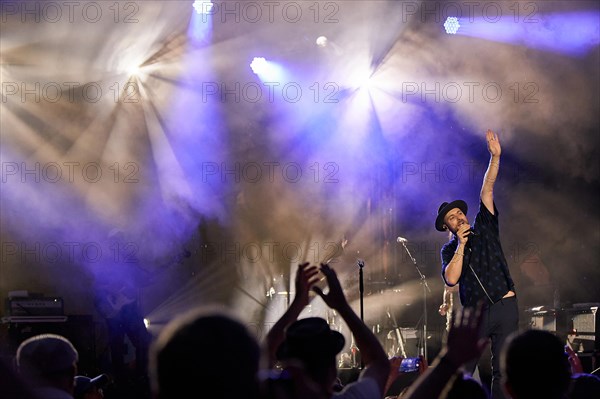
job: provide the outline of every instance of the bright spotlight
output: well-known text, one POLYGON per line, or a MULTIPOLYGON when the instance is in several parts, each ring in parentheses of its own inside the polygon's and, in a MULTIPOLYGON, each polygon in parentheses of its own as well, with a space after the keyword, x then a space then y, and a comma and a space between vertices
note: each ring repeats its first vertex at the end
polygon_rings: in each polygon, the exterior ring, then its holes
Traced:
POLYGON ((357 77, 357 83, 359 88, 367 88, 367 89, 371 87, 371 73, 367 73, 365 74, 357 77))
POLYGON ((283 81, 285 74, 284 68, 280 65, 270 60, 267 60, 263 57, 254 57, 253 61, 249 64, 252 70, 262 81, 279 82, 283 81))
POLYGON ((131 76, 137 76, 140 71, 140 66, 136 65, 131 65, 127 70, 128 75, 131 76))
POLYGON ((207 14, 205 15, 211 14, 213 9, 214 5, 211 1, 203 1, 195 0, 193 4, 194 9, 195 9, 198 14, 207 14))
POLYGON ((144 318, 143 321, 146 328, 147 329, 148 329, 150 325, 150 321, 146 318, 144 318))
POLYGON ((373 82, 372 81, 373 73, 370 69, 366 68, 360 68, 354 71, 349 74, 348 86, 354 90, 365 89, 369 90, 372 86, 373 82))
POLYGON ((316 40, 316 44, 320 47, 324 47, 327 45, 328 41, 327 37, 323 36, 319 36, 316 40))
POLYGON ((254 58, 250 65, 251 68, 256 75, 261 74, 267 71, 268 69, 268 63, 264 57, 254 57, 254 58))
POLYGON ((444 28, 445 28, 447 34, 456 34, 456 33, 460 27, 459 23, 458 18, 454 17, 448 17, 445 22, 444 24, 444 28))
POLYGON ((196 11, 196 13, 191 17, 188 31, 189 36, 198 44, 205 44, 211 39, 212 27, 212 16, 216 11, 216 6, 210 1, 195 1, 193 6, 196 11))

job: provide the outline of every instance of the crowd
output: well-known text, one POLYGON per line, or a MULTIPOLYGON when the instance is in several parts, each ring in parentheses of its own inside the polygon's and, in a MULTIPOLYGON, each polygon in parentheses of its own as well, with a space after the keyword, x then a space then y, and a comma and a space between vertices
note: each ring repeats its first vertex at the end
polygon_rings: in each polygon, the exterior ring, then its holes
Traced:
MULTIPOLYGON (((401 399, 462 398, 489 398, 489 391, 467 372, 464 366, 480 355, 488 345, 488 339, 481 334, 485 304, 458 310, 447 333, 443 347, 431 364, 423 362, 418 377, 400 393, 388 396, 390 385, 402 373, 399 369, 400 357, 389 358, 378 339, 353 310, 346 299, 335 271, 328 265, 312 265, 305 263, 298 266, 295 281, 295 296, 287 310, 271 329, 263 342, 259 342, 239 318, 222 307, 203 306, 173 319, 151 344, 149 369, 153 399, 203 398, 286 399, 374 398, 401 399), (354 337, 361 356, 362 367, 356 379, 343 385, 339 378, 337 358, 345 344, 344 336, 330 327, 326 320, 318 317, 298 318, 309 302, 311 292, 315 292, 327 305, 341 316, 354 337), (326 277, 328 288, 326 293, 315 285, 321 273, 326 277)), ((556 336, 548 331, 530 329, 512 334, 505 343, 501 357, 502 387, 507 396, 514 399, 575 399, 600 397, 600 377, 584 372, 577 355, 556 336)), ((52 333, 32 337, 22 342, 15 355, 14 365, 2 364, 0 391, 5 399, 99 399, 104 397, 103 388, 112 383, 107 375, 88 377, 77 374, 78 352, 67 338, 52 333)))

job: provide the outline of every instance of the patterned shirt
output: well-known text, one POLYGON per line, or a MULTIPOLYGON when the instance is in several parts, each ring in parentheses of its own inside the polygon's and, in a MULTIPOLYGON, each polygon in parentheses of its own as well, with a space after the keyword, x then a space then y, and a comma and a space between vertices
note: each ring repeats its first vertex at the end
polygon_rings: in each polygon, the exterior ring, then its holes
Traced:
MULTIPOLYGON (((500 242, 498 219, 498 211, 494 202, 494 214, 490 213, 486 206, 480 201, 479 211, 476 216, 473 228, 478 236, 470 236, 464 251, 462 270, 459 280, 459 291, 461 304, 466 307, 476 306, 481 299, 489 305, 498 301, 510 290, 515 291, 514 285, 500 242)), ((442 276, 447 285, 452 286, 445 280, 445 270, 453 257, 458 245, 458 239, 455 234, 450 241, 441 248, 442 270, 442 276)))

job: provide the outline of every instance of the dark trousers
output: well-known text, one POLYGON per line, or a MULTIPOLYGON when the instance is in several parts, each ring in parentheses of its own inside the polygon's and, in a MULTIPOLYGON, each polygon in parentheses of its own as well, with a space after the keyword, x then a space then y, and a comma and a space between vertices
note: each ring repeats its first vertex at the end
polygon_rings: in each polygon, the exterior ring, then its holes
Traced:
POLYGON ((146 376, 148 363, 148 354, 151 338, 144 324, 144 320, 142 315, 137 308, 137 303, 124 305, 116 317, 107 319, 107 323, 113 370, 116 380, 122 379, 127 373, 127 367, 124 361, 125 355, 125 336, 127 336, 135 348, 136 352, 135 357, 136 373, 135 377, 140 378, 146 376))
MULTIPOLYGON (((501 386, 500 355, 503 345, 507 337, 512 333, 518 330, 519 317, 517 297, 513 296, 508 298, 503 299, 492 305, 488 306, 484 309, 482 336, 491 339, 492 384, 491 389, 491 399, 506 399, 501 386)), ((465 366, 466 370, 472 374, 475 370, 479 359, 476 359, 465 366)))

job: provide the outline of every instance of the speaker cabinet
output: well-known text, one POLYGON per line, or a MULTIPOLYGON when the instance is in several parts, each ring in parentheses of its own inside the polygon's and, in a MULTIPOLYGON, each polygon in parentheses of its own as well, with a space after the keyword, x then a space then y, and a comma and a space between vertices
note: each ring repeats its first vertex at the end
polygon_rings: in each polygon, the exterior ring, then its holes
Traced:
POLYGON ((575 351, 585 352, 600 351, 599 317, 598 306, 585 306, 587 307, 574 308, 567 311, 568 317, 568 321, 570 329, 568 338, 575 351))

